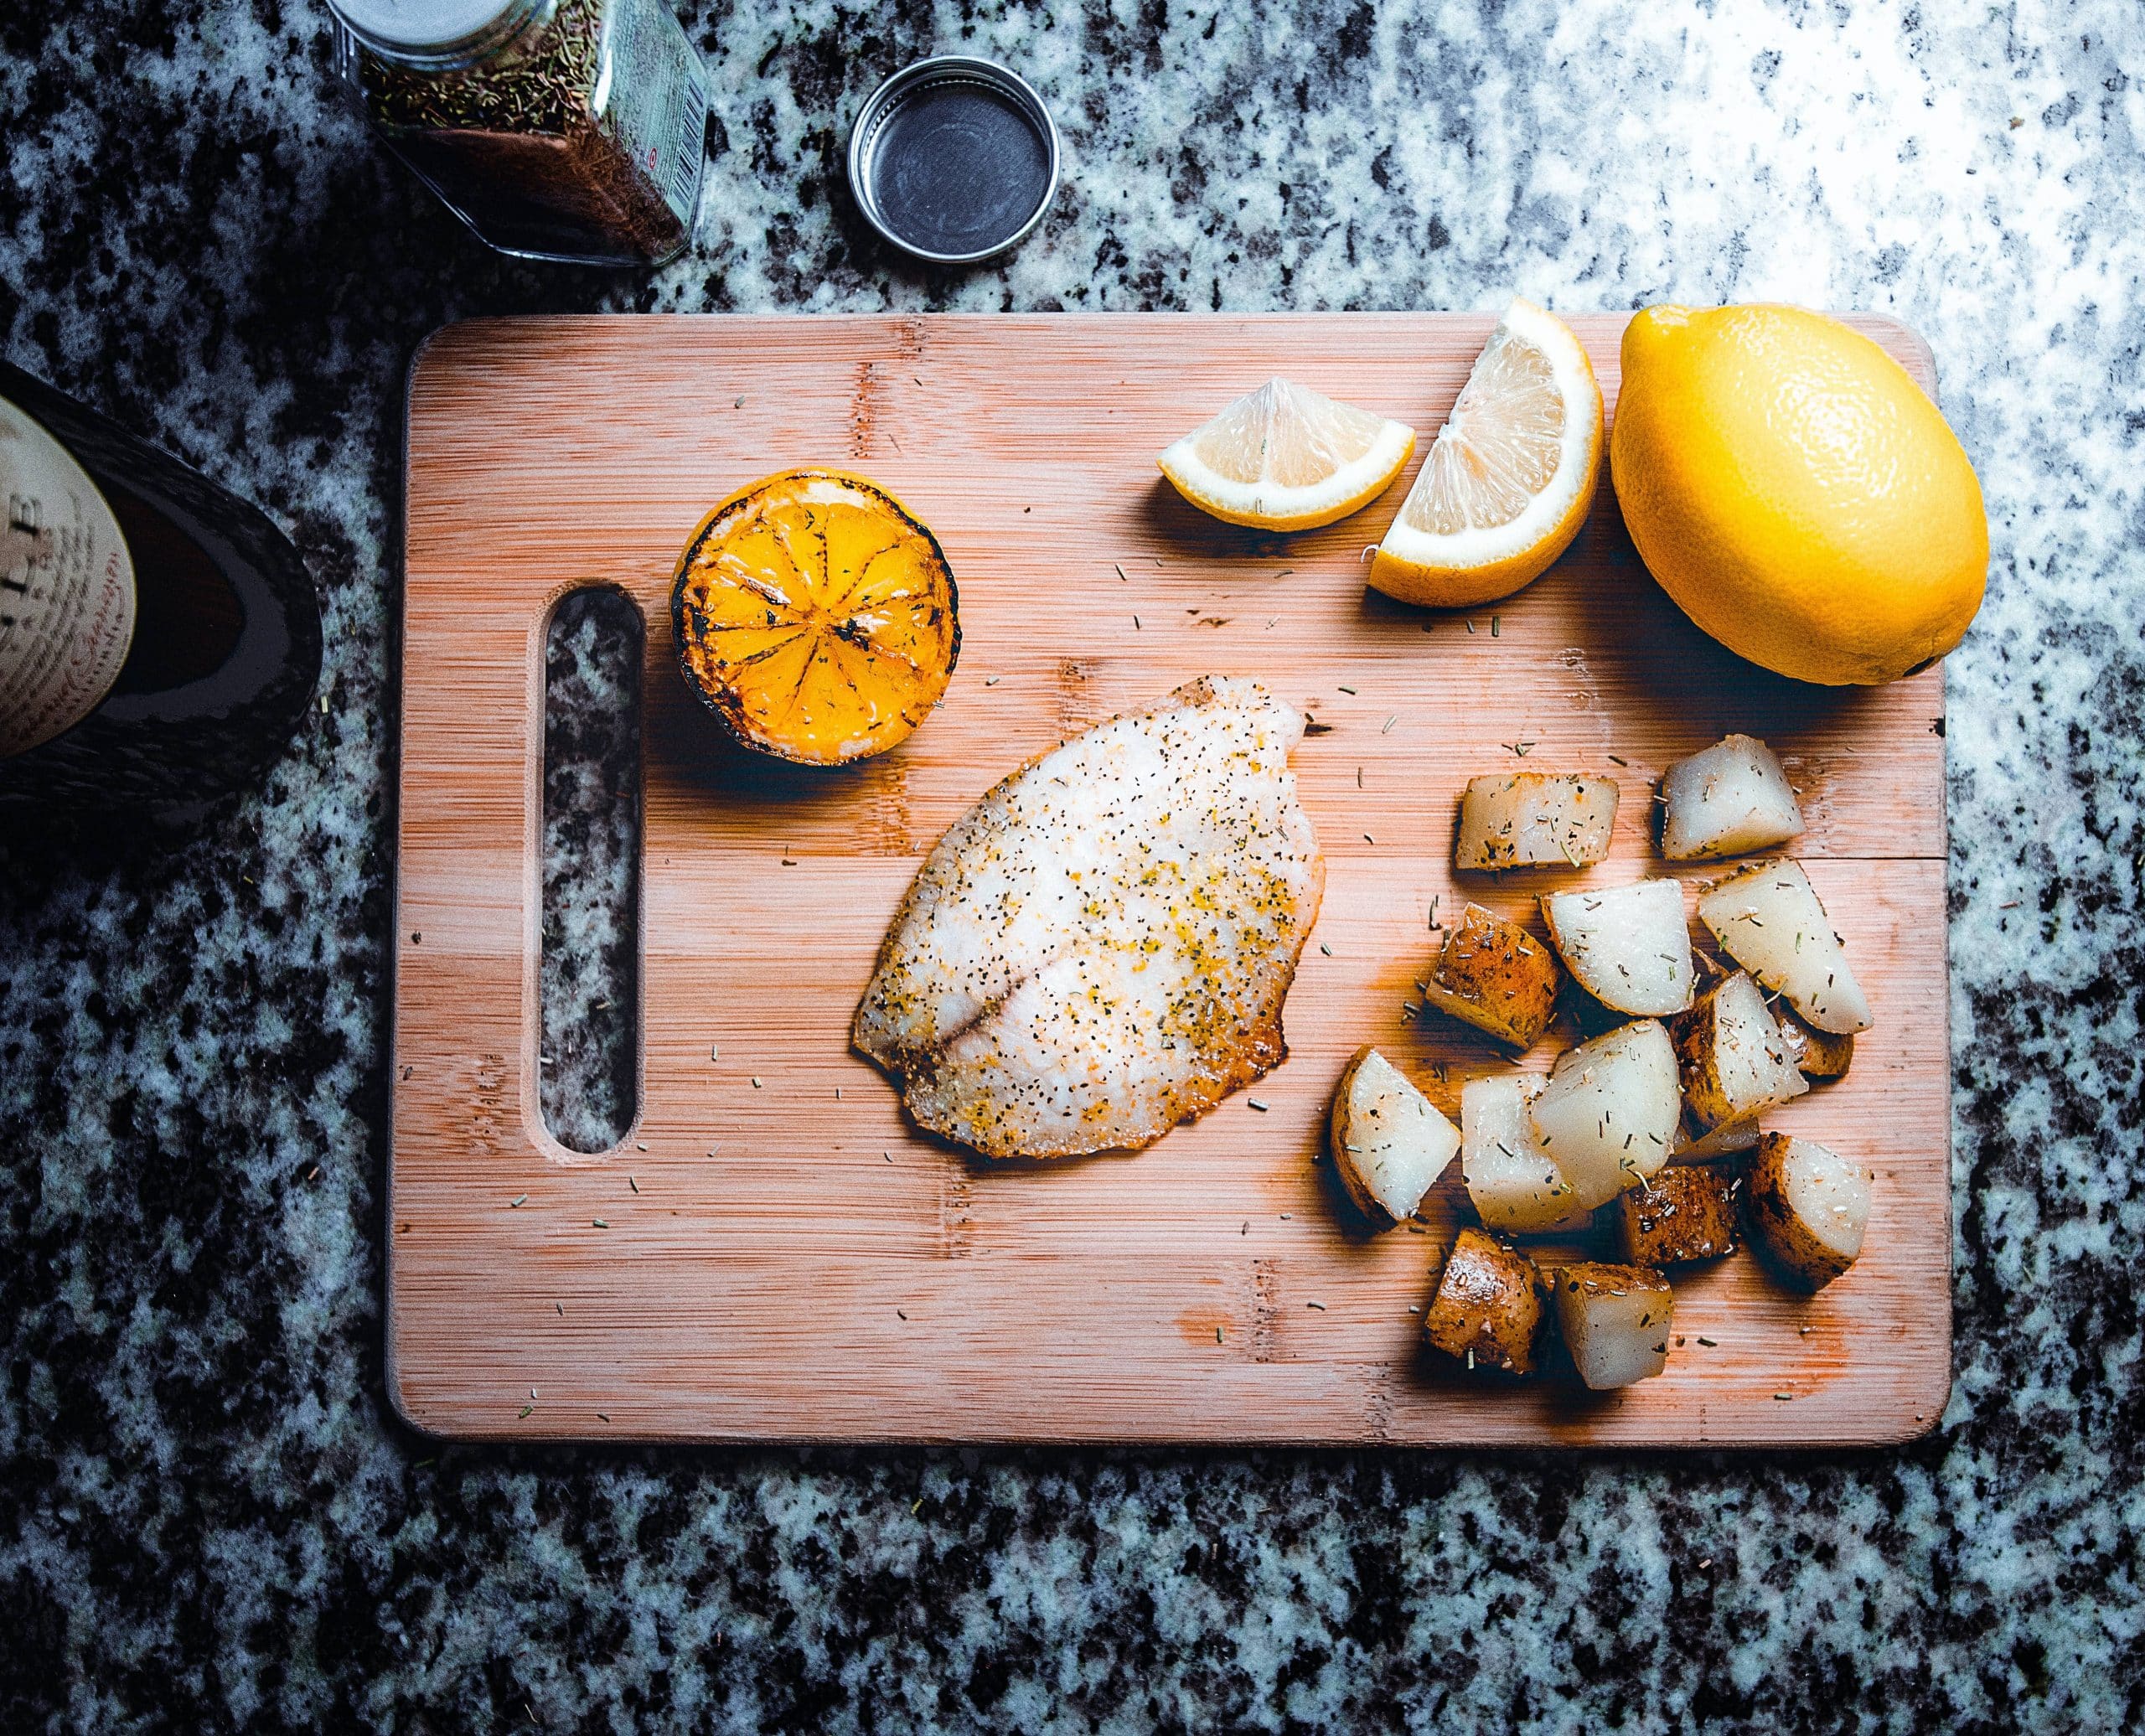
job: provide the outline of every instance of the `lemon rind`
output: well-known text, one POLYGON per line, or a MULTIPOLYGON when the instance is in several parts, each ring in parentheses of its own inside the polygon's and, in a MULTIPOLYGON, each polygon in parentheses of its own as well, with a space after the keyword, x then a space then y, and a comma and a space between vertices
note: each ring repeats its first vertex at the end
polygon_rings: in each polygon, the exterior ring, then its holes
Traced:
POLYGON ((1221 520, 1248 528, 1291 530, 1316 528, 1338 521, 1374 502, 1406 465, 1417 443, 1415 431, 1409 426, 1387 418, 1369 449, 1315 486, 1290 487, 1261 483, 1229 483, 1196 461, 1191 453, 1198 429, 1172 444, 1157 457, 1158 468, 1189 504, 1221 520))

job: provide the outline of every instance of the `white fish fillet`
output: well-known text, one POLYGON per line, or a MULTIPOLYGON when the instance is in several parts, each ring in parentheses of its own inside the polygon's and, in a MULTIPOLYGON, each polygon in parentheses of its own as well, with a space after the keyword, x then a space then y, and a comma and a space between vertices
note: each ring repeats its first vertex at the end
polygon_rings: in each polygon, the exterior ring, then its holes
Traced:
POLYGON ((902 1078, 906 1103, 918 1124, 994 1158, 1058 1156, 1146 1145, 1284 1059, 1280 1010, 1321 904, 1325 865, 1287 761, 1306 721, 1250 681, 1210 675, 1179 690, 1151 711, 1113 719, 1044 754, 987 793, 931 850, 897 915, 853 1026, 855 1046, 902 1078))

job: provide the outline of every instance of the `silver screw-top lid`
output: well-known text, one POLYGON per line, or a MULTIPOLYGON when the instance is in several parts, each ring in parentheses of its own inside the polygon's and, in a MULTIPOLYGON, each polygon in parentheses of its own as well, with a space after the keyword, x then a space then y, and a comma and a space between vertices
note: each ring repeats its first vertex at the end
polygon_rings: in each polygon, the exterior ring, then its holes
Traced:
POLYGON ((1037 94, 1013 72, 989 60, 964 56, 941 56, 917 62, 892 75, 866 101, 854 124, 847 161, 851 190, 863 214, 883 236, 913 256, 935 263, 964 264, 987 259, 1020 241, 1039 221, 1055 193, 1059 169, 1059 140, 1049 113, 1037 94))
POLYGON ((449 52, 481 38, 509 22, 514 14, 527 14, 534 9, 530 0, 328 0, 329 8, 369 46, 393 54, 429 55, 449 52))

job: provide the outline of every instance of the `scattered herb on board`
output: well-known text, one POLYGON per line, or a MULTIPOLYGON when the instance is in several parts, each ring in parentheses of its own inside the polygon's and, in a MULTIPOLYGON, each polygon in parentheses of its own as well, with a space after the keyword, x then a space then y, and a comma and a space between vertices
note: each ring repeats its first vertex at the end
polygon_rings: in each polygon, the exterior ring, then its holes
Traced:
POLYGON ((592 1220, 592 1227, 602 1229, 607 1229, 610 1226, 606 1219, 599 1217, 592 1220))
POLYGON ((1502 618, 1501 615, 1493 614, 1491 624, 1491 635, 1494 638, 1501 637, 1501 628, 1502 618))
POLYGON ((1265 1112, 1270 1110, 1270 1105, 1264 1100, 1254 1098, 1248 1098, 1246 1100, 1248 1107, 1256 1111, 1265 1112))

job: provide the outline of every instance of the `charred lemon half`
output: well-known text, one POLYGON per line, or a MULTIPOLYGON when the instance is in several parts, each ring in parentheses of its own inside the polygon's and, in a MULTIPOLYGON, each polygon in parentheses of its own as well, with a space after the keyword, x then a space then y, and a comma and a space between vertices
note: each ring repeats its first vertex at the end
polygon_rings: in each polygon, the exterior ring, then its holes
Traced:
POLYGON ((861 478, 830 470, 789 470, 754 483, 724 501, 700 524, 680 560, 673 593, 673 623, 684 674, 737 741, 757 751, 809 765, 840 765, 881 752, 909 736, 944 692, 957 660, 960 638, 954 578, 936 537, 885 491, 861 478))

